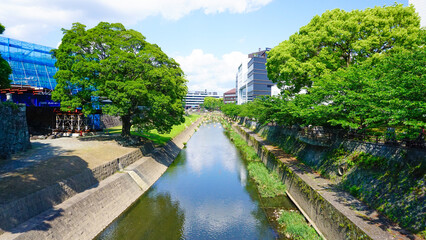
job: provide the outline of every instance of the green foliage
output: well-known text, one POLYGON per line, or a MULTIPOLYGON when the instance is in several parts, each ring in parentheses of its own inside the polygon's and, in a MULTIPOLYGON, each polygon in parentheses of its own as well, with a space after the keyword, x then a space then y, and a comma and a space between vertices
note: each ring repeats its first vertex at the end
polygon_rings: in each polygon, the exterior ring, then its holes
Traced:
POLYGON ((406 50, 382 55, 380 57, 372 58, 358 65, 352 66, 344 70, 340 70, 318 79, 312 87, 310 94, 297 96, 311 102, 302 114, 308 116, 318 116, 324 124, 339 125, 344 128, 363 129, 369 128, 371 129, 382 126, 390 126, 395 127, 404 126, 404 132, 409 132, 411 128, 417 129, 426 127, 426 122, 424 116, 426 112, 426 78, 424 74, 426 70, 426 53, 422 47, 411 51, 406 50))
POLYGON ((242 157, 248 161, 260 161, 260 159, 256 152, 252 147, 248 146, 247 142, 244 139, 243 140, 239 134, 233 131, 231 131, 228 127, 229 131, 229 135, 235 146, 239 149, 242 156, 242 157))
MULTIPOLYGON (((426 121, 424 117, 426 113, 426 78, 424 74, 426 70, 426 53, 422 46, 411 50, 390 51, 370 58, 358 64, 347 67, 317 78, 310 89, 308 94, 298 94, 293 97, 283 96, 262 98, 247 104, 224 108, 222 111, 227 115, 254 118, 261 124, 272 122, 285 126, 298 125, 318 125, 330 128, 340 128, 382 137, 389 136, 385 132, 387 127, 397 128, 396 139, 414 139, 419 137, 420 129, 426 127, 426 121)), ((426 30, 419 30, 422 34, 422 43, 426 43, 426 30)))
POLYGON ((354 64, 358 64, 369 58, 392 49, 413 49, 419 45, 418 32, 420 25, 420 19, 413 6, 405 7, 401 4, 396 4, 392 6, 369 8, 362 10, 355 10, 348 12, 338 9, 327 11, 320 16, 316 16, 305 26, 269 52, 267 64, 268 77, 278 83, 279 88, 286 86, 285 93, 290 94, 298 93, 304 87, 311 87, 316 78, 354 64))
POLYGON ((373 172, 369 169, 361 168, 356 168, 345 176, 341 184, 343 188, 354 196, 366 203, 371 207, 386 215, 391 220, 398 223, 402 227, 415 233, 420 233, 425 230, 426 216, 424 213, 426 209, 424 203, 426 199, 426 191, 425 187, 426 177, 425 166, 421 163, 411 165, 403 162, 394 162, 386 168, 377 169, 373 172))
POLYGON ((278 220, 279 224, 285 226, 285 233, 289 234, 290 235, 292 239, 305 240, 316 240, 316 239, 320 240, 321 238, 311 226, 309 226, 305 219, 303 215, 295 211, 289 211, 283 210, 285 211, 282 211, 281 215, 278 220))
POLYGON ((260 159, 253 147, 247 145, 247 143, 239 134, 232 130, 231 126, 226 121, 222 121, 222 124, 227 130, 230 138, 233 142, 244 158, 249 162, 247 167, 250 177, 254 179, 257 184, 259 193, 263 197, 273 197, 281 195, 285 195, 286 187, 280 180, 276 172, 270 172, 260 160, 260 159))
POLYGON ((222 98, 206 97, 205 99, 204 97, 203 107, 209 110, 216 110, 220 109, 220 108, 223 104, 223 100, 222 98))
POLYGON ((0 102, 0 108, 3 107, 9 107, 13 109, 13 110, 17 110, 19 108, 17 104, 13 102, 6 101, 4 102, 0 102))
POLYGON ((354 186, 356 185, 352 186, 349 188, 349 193, 355 197, 359 197, 360 193, 360 187, 358 186, 354 186))
POLYGON ((57 59, 55 66, 60 69, 55 75, 57 86, 51 97, 57 101, 61 101, 61 109, 66 111, 81 107, 85 114, 93 113, 96 107, 102 104, 101 100, 108 100, 112 102, 102 106, 103 113, 120 116, 123 123, 122 135, 128 136, 132 125, 145 130, 157 129, 161 133, 170 131, 173 125, 184 122, 184 110, 182 104, 182 100, 187 91, 182 71, 177 63, 166 55, 157 45, 146 42, 144 36, 137 31, 125 29, 122 24, 101 22, 96 27, 86 30, 84 25, 75 22, 71 30, 62 29, 64 34, 61 44, 57 50, 53 50, 54 55, 57 59))
POLYGON ((358 152, 351 156, 352 161, 356 163, 356 165, 357 165, 365 169, 378 168, 379 168, 386 165, 387 161, 385 158, 374 156, 373 155, 362 152, 358 152))
POLYGON ((278 176, 274 171, 270 173, 263 163, 259 162, 250 162, 247 167, 250 175, 254 179, 258 186, 259 194, 263 197, 275 197, 281 195, 285 195, 286 187, 280 180, 278 176))
POLYGON ((240 106, 242 105, 230 104, 223 104, 225 105, 221 106, 221 111, 226 115, 230 117, 234 117, 239 116, 240 110, 240 106))
MULTIPOLYGON (((11 80, 9 80, 9 76, 12 72, 12 70, 10 66, 6 60, 1 57, 1 53, 0 56, 0 89, 6 88, 10 87, 11 80)), ((2 34, 4 32, 5 28, 0 22, 0 34, 2 34)))
MULTIPOLYGON (((152 141, 157 144, 162 145, 164 145, 169 141, 178 135, 185 130, 187 126, 189 126, 199 118, 202 116, 198 115, 194 114, 194 115, 185 116, 185 122, 178 125, 173 126, 170 132, 162 134, 157 131, 158 130, 142 131, 136 131, 136 129, 131 130, 131 134, 136 136, 140 136, 152 141)), ((121 134, 122 130, 122 126, 116 126, 118 127, 114 127, 107 129, 107 132, 111 134, 121 134)), ((183 144, 186 145, 186 143, 183 144)))

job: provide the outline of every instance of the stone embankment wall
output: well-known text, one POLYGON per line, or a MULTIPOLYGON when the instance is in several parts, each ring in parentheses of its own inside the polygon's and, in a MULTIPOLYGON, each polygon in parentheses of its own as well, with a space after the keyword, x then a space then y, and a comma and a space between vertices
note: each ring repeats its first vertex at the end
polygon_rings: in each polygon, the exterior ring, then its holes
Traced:
MULTIPOLYGON (((322 178, 308 167, 302 164, 295 158, 276 147, 249 129, 236 125, 232 126, 248 143, 254 147, 264 163, 271 171, 276 171, 287 186, 287 194, 296 204, 302 212, 310 221, 319 232, 328 239, 408 239, 404 234, 405 232, 396 226, 391 225, 386 219, 382 217, 375 211, 370 209, 361 202, 344 192, 339 190, 333 182, 327 179, 322 178)), ((304 148, 300 153, 302 157, 320 159, 326 150, 322 147, 309 145, 309 149, 304 148)))
POLYGON ((26 109, 25 105, 8 105, 0 102, 0 160, 8 158, 12 154, 21 151, 25 150, 31 147, 26 118, 26 109))
POLYGON ((106 115, 107 114, 102 114, 101 117, 101 128, 109 128, 118 126, 122 125, 122 123, 120 117, 116 116, 106 115))
MULTIPOLYGON (((15 228, 8 228, 6 232, 0 236, 0 240, 9 239, 92 239, 104 229, 145 192, 152 184, 156 182, 167 169, 192 135, 201 121, 201 118, 163 147, 154 149, 152 145, 148 145, 140 149, 92 170, 91 173, 82 173, 52 187, 53 190, 44 189, 32 196, 27 196, 26 200, 16 201, 7 206, 14 208, 17 217, 25 214, 20 214, 19 210, 26 212, 41 203, 53 197, 57 199, 54 205, 35 217, 23 222, 24 217, 14 222, 15 228), (81 188, 83 192, 73 191, 66 191, 75 188, 67 185, 71 183, 81 188)), ((7 219, 1 216, 3 223, 14 216, 9 215, 7 219)), ((7 208, 2 206, 0 213, 7 208)))
POLYGON ((256 129, 257 133, 269 141, 274 142, 282 142, 283 137, 292 137, 299 143, 291 142, 287 150, 303 161, 312 165, 318 165, 329 151, 340 146, 349 152, 362 152, 376 156, 399 162, 403 161, 415 164, 422 162, 426 165, 426 151, 423 149, 419 149, 407 148, 380 143, 361 142, 357 141, 334 138, 331 140, 323 141, 320 139, 312 139, 302 136, 300 136, 297 130, 293 128, 287 128, 279 126, 265 126, 261 127, 257 122, 249 120, 245 118, 241 118, 239 121, 240 125, 246 126, 250 129, 256 129))
POLYGON ((147 154, 154 149, 152 145, 147 145, 142 148, 134 151, 114 160, 99 166, 93 169, 87 169, 76 175, 58 182, 48 187, 11 202, 3 204, 0 204, 0 229, 6 231, 11 229, 31 218, 43 212, 81 192, 99 184, 100 181, 112 175, 118 171, 123 167, 126 167, 143 157, 144 153, 147 154))

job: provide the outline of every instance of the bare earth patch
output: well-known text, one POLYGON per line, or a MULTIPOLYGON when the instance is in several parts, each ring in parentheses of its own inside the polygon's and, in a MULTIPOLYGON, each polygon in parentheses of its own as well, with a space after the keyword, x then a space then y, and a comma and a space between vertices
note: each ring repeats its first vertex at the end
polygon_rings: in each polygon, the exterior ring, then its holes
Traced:
POLYGON ((72 138, 67 137, 55 139, 37 140, 31 141, 32 149, 22 153, 14 154, 10 160, 0 162, 0 203, 5 203, 16 199, 37 191, 55 183, 62 179, 65 179, 81 172, 86 169, 92 169, 96 167, 135 150, 137 148, 120 146, 112 137, 107 136, 105 137, 94 137, 72 138))

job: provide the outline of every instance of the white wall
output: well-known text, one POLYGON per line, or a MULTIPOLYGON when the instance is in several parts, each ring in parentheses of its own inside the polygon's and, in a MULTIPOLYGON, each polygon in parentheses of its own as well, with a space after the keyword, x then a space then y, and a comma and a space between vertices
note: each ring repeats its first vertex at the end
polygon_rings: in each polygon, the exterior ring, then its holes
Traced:
POLYGON ((409 0, 409 4, 413 4, 416 9, 416 11, 419 15, 421 19, 421 27, 426 27, 426 0, 409 0))

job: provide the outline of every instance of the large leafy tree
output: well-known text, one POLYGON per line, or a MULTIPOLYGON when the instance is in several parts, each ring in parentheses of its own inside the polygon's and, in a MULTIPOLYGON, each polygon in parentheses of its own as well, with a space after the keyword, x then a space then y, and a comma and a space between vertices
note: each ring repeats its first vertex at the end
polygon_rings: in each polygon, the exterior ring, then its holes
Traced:
POLYGON ((186 81, 178 63, 166 55, 157 45, 148 43, 143 35, 137 31, 125 29, 122 24, 101 22, 96 27, 86 30, 86 26, 75 22, 70 30, 63 29, 64 36, 58 49, 54 51, 54 55, 57 59, 56 65, 59 69, 55 76, 57 80, 57 86, 52 96, 54 100, 61 100, 61 109, 65 111, 81 108, 85 114, 92 114, 97 106, 101 106, 103 112, 112 115, 117 115, 121 117, 123 125, 122 136, 129 136, 132 125, 144 130, 156 129, 160 132, 168 132, 173 125, 184 122, 184 111, 182 101, 187 92, 186 81))
MULTIPOLYGON (((13 72, 12 71, 7 61, 0 56, 0 89, 9 87, 10 85, 9 75, 13 72)), ((0 25, 0 34, 2 34, 4 32, 5 28, 1 23, 0 25)))
POLYGON ((203 104, 204 108, 208 109, 209 110, 216 110, 220 108, 223 104, 223 100, 222 98, 206 97, 205 96, 203 104))
POLYGON ((316 78, 354 64, 360 63, 373 56, 390 50, 405 49, 413 49, 419 45, 417 33, 420 26, 420 19, 413 6, 405 7, 401 4, 396 4, 392 6, 369 8, 362 10, 356 10, 348 12, 338 9, 327 11, 320 16, 316 16, 305 26, 269 52, 267 64, 268 77, 278 83, 279 87, 285 87, 287 94, 295 94, 305 87, 311 87, 316 78))

